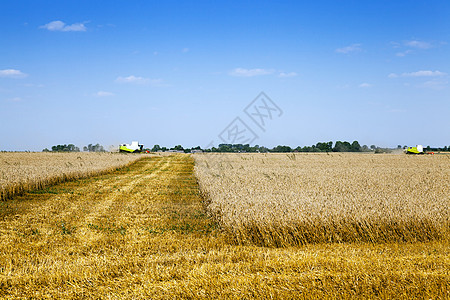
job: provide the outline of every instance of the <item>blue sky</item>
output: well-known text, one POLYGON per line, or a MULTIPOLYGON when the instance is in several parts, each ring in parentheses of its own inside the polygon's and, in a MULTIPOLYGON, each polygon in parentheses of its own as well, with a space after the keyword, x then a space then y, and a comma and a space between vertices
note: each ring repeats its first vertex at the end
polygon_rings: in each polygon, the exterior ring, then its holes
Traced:
POLYGON ((449 117, 450 113, 450 1, 192 1, 64 1, 18 1, 0 1, 0 150, 40 150, 51 145, 73 143, 81 147, 90 143, 99 143, 106 146, 138 140, 147 146, 158 144, 171 147, 178 144, 190 147, 222 143, 219 136, 237 116, 257 137, 253 143, 272 147, 280 144, 293 146, 314 144, 320 141, 357 140, 362 144, 388 146, 421 144, 435 146, 450 145, 449 117), (268 118, 262 130, 243 110, 263 91, 283 112, 268 118))

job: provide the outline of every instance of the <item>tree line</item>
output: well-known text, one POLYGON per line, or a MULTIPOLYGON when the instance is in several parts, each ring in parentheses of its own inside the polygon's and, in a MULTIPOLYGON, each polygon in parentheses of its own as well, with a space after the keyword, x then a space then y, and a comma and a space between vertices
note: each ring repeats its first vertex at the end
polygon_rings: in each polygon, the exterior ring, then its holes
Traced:
MULTIPOLYGON (((43 152, 80 152, 80 148, 76 146, 73 144, 65 144, 63 145, 56 145, 51 147, 51 151, 47 148, 43 149, 43 152)), ((90 152, 106 152, 106 151, 103 146, 97 143, 98 144, 90 144, 88 145, 83 147, 83 151, 90 152)))
MULTIPOLYGON (((232 153, 241 153, 245 152, 252 153, 266 153, 270 152, 277 153, 300 152, 369 152, 382 153, 391 152, 393 149, 379 147, 375 145, 360 145, 359 141, 354 141, 351 143, 347 141, 337 141, 334 143, 330 141, 328 142, 319 142, 314 145, 308 146, 300 146, 293 148, 286 145, 281 145, 271 148, 257 145, 251 146, 248 144, 219 144, 218 147, 214 147, 203 149, 199 146, 190 148, 185 148, 181 145, 177 145, 171 148, 155 145, 151 148, 145 148, 144 151, 157 152, 165 152, 172 151, 189 153, 198 151, 205 152, 232 153)), ((73 144, 52 146, 50 150, 46 148, 42 152, 80 152, 80 148, 73 144)), ((83 147, 83 151, 88 152, 104 152, 106 151, 103 146, 97 143, 98 144, 90 144, 83 147)), ((438 147, 432 147, 428 146, 424 148, 428 151, 450 151, 450 146, 438 147)), ((397 149, 405 149, 408 147, 399 145, 398 144, 397 149)))

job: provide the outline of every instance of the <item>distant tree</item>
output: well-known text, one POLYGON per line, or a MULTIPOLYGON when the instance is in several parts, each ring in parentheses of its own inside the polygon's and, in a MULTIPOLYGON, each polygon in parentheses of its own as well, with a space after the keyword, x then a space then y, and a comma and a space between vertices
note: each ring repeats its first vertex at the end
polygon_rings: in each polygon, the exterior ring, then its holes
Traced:
POLYGON ((363 145, 362 147, 362 151, 365 152, 369 151, 369 147, 367 145, 363 145))
POLYGON ((377 148, 376 145, 372 145, 371 144, 370 149, 375 150, 377 148))
POLYGON ((79 148, 72 144, 67 144, 69 145, 63 144, 65 145, 60 145, 52 146, 51 148, 53 153, 54 152, 79 152, 80 150, 79 148))
POLYGON ((180 145, 176 145, 175 147, 171 148, 171 150, 182 151, 184 151, 184 148, 180 145))
POLYGON ((341 142, 342 141, 337 141, 335 144, 334 149, 333 147, 333 152, 350 152, 352 147, 352 145, 348 142, 347 141, 341 142))
POLYGON ((315 149, 316 148, 321 151, 326 152, 332 151, 332 148, 333 142, 329 141, 331 142, 319 142, 315 145, 315 149))
POLYGON ((279 145, 275 147, 270 151, 273 152, 279 152, 283 153, 288 152, 292 152, 292 150, 290 146, 285 146, 279 145))
POLYGON ((358 141, 353 141, 351 145, 350 150, 352 152, 361 152, 361 147, 358 141))
POLYGON ((155 144, 151 150, 152 152, 156 152, 160 150, 161 150, 161 149, 160 145, 156 144, 156 146, 155 144))
POLYGON ((397 147, 397 149, 401 149, 403 147, 399 144, 397 147))
POLYGON ((260 151, 258 152, 265 153, 269 152, 269 149, 267 147, 261 146, 260 146, 258 150, 260 151))
POLYGON ((49 152, 51 151, 47 148, 46 148, 41 151, 43 152, 49 152))

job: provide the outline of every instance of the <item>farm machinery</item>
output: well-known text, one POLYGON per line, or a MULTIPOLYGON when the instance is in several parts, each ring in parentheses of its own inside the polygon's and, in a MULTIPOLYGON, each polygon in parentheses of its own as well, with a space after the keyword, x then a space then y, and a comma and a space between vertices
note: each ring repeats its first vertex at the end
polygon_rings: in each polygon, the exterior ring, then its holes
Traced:
POLYGON ((425 152, 422 145, 416 145, 416 147, 408 147, 405 151, 406 154, 414 154, 418 155, 423 154, 434 154, 434 152, 425 152))
POLYGON ((138 143, 140 142, 134 141, 133 140, 131 144, 121 144, 119 147, 119 152, 132 153, 141 153, 144 146, 138 143))

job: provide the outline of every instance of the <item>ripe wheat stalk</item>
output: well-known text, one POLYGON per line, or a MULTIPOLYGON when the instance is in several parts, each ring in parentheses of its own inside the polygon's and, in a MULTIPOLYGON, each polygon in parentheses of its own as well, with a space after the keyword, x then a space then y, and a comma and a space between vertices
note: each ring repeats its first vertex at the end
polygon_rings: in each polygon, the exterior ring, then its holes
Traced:
POLYGON ((108 172, 127 165, 141 158, 139 155, 128 155, 112 153, 0 153, 0 200, 4 200, 27 191, 43 188, 61 182, 69 180, 82 178, 108 172))
POLYGON ((443 156, 424 156, 345 154, 226 154, 217 155, 196 154, 196 174, 202 191, 209 202, 208 209, 235 243, 271 246, 283 246, 322 242, 358 242, 423 241, 446 238, 450 235, 449 225, 450 160, 443 156))

